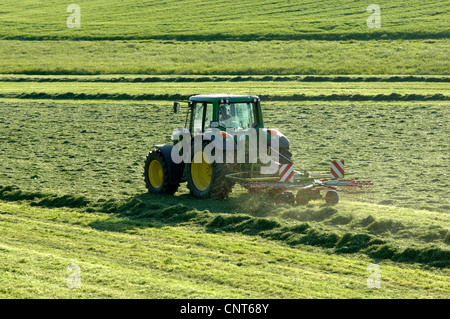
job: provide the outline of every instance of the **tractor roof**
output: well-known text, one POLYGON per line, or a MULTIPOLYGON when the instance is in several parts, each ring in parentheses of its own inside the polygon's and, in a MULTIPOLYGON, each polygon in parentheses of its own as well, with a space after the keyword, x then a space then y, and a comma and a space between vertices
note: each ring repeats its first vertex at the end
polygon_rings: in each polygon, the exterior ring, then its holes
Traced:
POLYGON ((254 100, 254 99, 259 100, 259 97, 254 95, 242 95, 222 94, 211 94, 207 95, 195 95, 190 97, 189 99, 190 101, 209 102, 214 102, 222 100, 228 100, 231 102, 250 102, 254 100))

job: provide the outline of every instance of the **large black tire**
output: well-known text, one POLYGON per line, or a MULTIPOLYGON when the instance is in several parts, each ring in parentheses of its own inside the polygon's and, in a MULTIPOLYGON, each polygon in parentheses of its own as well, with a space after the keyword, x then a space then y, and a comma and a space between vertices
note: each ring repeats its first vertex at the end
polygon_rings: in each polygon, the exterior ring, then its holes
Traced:
POLYGON ((152 150, 147 156, 145 161, 144 170, 144 177, 145 183, 149 193, 164 193, 172 195, 178 190, 179 184, 171 184, 169 178, 169 171, 168 166, 160 150, 152 150))
MULTIPOLYGON (((214 162, 210 164, 208 171, 210 171, 210 179, 208 185, 204 184, 200 187, 196 183, 196 178, 192 175, 195 175, 195 170, 192 169, 194 164, 196 163, 192 163, 195 155, 194 150, 192 147, 192 153, 191 163, 187 163, 186 166, 187 186, 190 191, 191 195, 198 198, 210 198, 220 200, 227 199, 232 190, 233 184, 229 179, 225 177, 227 174, 231 173, 231 169, 232 165, 224 163, 218 163, 214 162)), ((203 144, 203 149, 207 145, 203 144)))

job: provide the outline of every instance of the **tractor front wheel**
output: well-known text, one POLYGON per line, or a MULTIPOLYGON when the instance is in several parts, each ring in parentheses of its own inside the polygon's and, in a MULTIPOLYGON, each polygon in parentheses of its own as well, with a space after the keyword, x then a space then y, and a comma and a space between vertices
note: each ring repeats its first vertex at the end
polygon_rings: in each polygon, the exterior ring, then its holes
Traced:
POLYGON ((205 152, 204 149, 195 153, 192 147, 192 156, 191 163, 186 164, 187 186, 193 196, 199 198, 211 198, 221 200, 226 199, 232 190, 233 184, 228 178, 224 177, 230 173, 230 166, 225 163, 217 163, 211 160, 205 152))

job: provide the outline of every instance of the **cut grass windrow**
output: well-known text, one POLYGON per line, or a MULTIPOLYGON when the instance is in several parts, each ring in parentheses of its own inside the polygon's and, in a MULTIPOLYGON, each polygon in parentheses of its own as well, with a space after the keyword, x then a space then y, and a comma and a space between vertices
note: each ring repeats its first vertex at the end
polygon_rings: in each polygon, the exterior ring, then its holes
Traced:
MULTIPOLYGON (((238 206, 237 213, 227 213, 213 212, 183 203, 168 205, 161 204, 167 197, 145 194, 122 200, 111 199, 91 201, 85 198, 68 195, 55 195, 29 192, 22 192, 19 188, 11 186, 0 187, 0 201, 26 201, 29 205, 49 208, 60 207, 78 208, 87 213, 108 213, 112 217, 101 222, 94 222, 90 225, 96 229, 105 230, 124 231, 129 228, 144 227, 147 223, 173 226, 186 224, 204 227, 206 232, 219 232, 238 233, 282 242, 290 246, 305 245, 325 248, 336 254, 364 254, 375 260, 388 260, 405 263, 416 263, 439 268, 450 268, 450 251, 448 247, 450 236, 447 230, 439 226, 434 230, 441 230, 441 245, 430 244, 410 245, 400 244, 401 240, 385 237, 385 232, 396 233, 408 227, 410 234, 412 228, 400 222, 372 217, 359 220, 348 229, 340 232, 323 226, 328 224, 335 225, 339 211, 334 207, 320 206, 305 210, 286 207, 279 217, 281 208, 269 205, 259 205, 253 214, 242 213, 238 206), (119 224, 113 221, 118 219, 128 219, 128 222, 119 224), (256 215, 271 215, 265 218, 256 215)), ((235 208, 236 202, 229 202, 230 207, 235 208)), ((249 197, 245 200, 249 204, 249 197)))
POLYGON ((291 76, 275 76, 271 75, 261 76, 171 76, 132 76, 128 75, 124 76, 30 76, 17 75, 15 76, 7 75, 0 75, 0 82, 106 82, 142 83, 177 82, 269 82, 439 82, 450 82, 450 76, 426 76, 406 75, 384 76, 291 76))
MULTIPOLYGON (((260 94, 259 96, 266 101, 445 101, 450 100, 450 96, 439 94, 431 94, 427 95, 419 94, 402 94, 392 93, 390 94, 380 94, 374 95, 352 94, 308 95, 304 94, 284 95, 268 95, 260 94)), ((138 101, 143 100, 155 101, 178 100, 187 100, 190 95, 170 94, 125 94, 127 93, 115 94, 100 93, 96 94, 76 93, 57 93, 53 94, 39 92, 41 93, 20 93, 16 94, 12 93, 0 94, 0 98, 15 99, 35 99, 58 100, 134 100, 138 101)))
MULTIPOLYGON (((379 289, 368 287, 369 267, 373 262, 370 258, 356 254, 332 254, 321 248, 307 245, 289 246, 282 242, 234 232, 207 232, 202 230, 202 226, 163 223, 142 219, 131 220, 125 216, 121 217, 103 213, 86 213, 78 209, 33 207, 24 204, 0 202, 0 231, 2 235, 0 246, 0 297, 17 299, 40 298, 90 298, 159 298, 225 298, 421 298, 448 298, 449 282, 448 269, 393 262, 388 260, 380 261, 381 281, 379 289), (74 268, 79 270, 79 286, 73 289, 70 285, 74 268)), ((176 211, 177 207, 168 207, 167 211, 176 211)))
POLYGON ((447 31, 435 32, 388 32, 368 32, 317 33, 313 33, 279 34, 275 33, 259 34, 240 34, 226 35, 221 33, 202 35, 203 34, 144 35, 138 36, 134 35, 100 36, 56 36, 46 35, 38 36, 29 34, 16 36, 6 35, 0 35, 0 40, 31 41, 131 41, 149 41, 153 40, 166 41, 193 42, 212 42, 216 41, 231 42, 238 41, 242 42, 261 41, 298 41, 302 40, 313 41, 347 41, 351 40, 360 41, 385 40, 434 40, 449 39, 450 35, 447 31))

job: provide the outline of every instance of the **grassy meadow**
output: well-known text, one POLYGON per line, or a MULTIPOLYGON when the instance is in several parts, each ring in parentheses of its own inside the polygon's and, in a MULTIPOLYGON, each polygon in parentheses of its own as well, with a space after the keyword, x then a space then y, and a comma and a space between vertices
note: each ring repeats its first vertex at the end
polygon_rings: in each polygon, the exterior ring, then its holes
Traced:
POLYGON ((312 246, 303 246, 301 250, 262 238, 237 233, 205 232, 201 226, 183 225, 174 226, 173 221, 163 223, 143 218, 131 220, 125 217, 116 217, 103 213, 88 213, 66 208, 56 208, 52 209, 5 203, 0 203, 0 228, 2 235, 0 246, 0 298, 103 298, 207 298, 332 298, 443 298, 448 297, 449 277, 447 271, 436 269, 431 271, 412 265, 383 262, 381 266, 382 281, 379 289, 367 288, 368 266, 372 261, 366 257, 330 254, 312 246), (80 270, 80 288, 67 288, 68 265, 77 265, 80 270))
POLYGON ((191 0, 180 2, 175 0, 157 1, 152 0, 111 2, 107 0, 92 1, 80 0, 76 2, 81 10, 81 29, 67 29, 66 21, 69 15, 66 11, 68 3, 55 0, 38 2, 31 0, 17 1, 7 0, 2 2, 0 9, 2 13, 0 37, 6 39, 104 39, 179 39, 183 40, 248 39, 258 40, 267 39, 325 39, 338 40, 344 38, 420 38, 447 38, 450 24, 447 18, 446 2, 436 1, 401 0, 394 2, 383 0, 377 2, 381 9, 382 17, 380 29, 368 29, 366 21, 372 12, 366 12, 369 2, 344 0, 335 1, 329 0, 321 1, 320 5, 313 1, 300 2, 292 1, 277 2, 273 1, 249 0, 214 1, 191 0))
POLYGON ((4 0, 0 6, 0 298, 172 298, 365 298, 449 299, 450 291, 449 109, 449 38, 448 1, 381 1, 381 28, 369 28, 366 23, 368 2, 343 0, 318 2, 235 0, 228 1, 172 0, 76 1, 81 9, 81 28, 67 28, 67 4, 60 1, 4 0), (154 144, 169 143, 172 130, 184 124, 186 113, 172 114, 172 101, 198 93, 256 94, 262 98, 265 127, 280 129, 289 139, 296 169, 329 170, 331 160, 343 160, 356 179, 373 181, 374 186, 358 194, 340 192, 341 200, 335 207, 313 200, 306 206, 276 205, 265 194, 249 194, 237 185, 227 201, 197 200, 183 184, 174 196, 147 194, 142 173, 145 158, 154 144), (81 286, 75 289, 68 287, 69 265, 76 265, 81 270, 81 286), (380 266, 381 288, 369 288, 368 281, 372 264, 380 266))
POLYGON ((368 28, 366 21, 371 13, 366 11, 368 3, 364 1, 322 1, 319 7, 315 1, 304 2, 288 1, 275 2, 254 0, 236 1, 208 1, 192 0, 180 2, 175 0, 159 1, 138 1, 126 0, 116 4, 106 0, 94 1, 77 0, 81 13, 81 28, 68 29, 66 22, 69 15, 66 11, 68 4, 60 1, 7 1, 0 3, 0 73, 37 74, 239 74, 442 74, 448 75, 449 25, 445 4, 439 1, 429 1, 425 4, 420 1, 379 1, 382 17, 381 28, 368 28))
POLYGON ((297 74, 316 75, 341 74, 358 75, 362 74, 373 75, 403 74, 410 75, 449 75, 449 39, 427 40, 384 39, 364 41, 348 40, 336 41, 314 40, 228 41, 123 40, 107 41, 42 41, 0 40, 0 73, 9 74, 73 75, 134 74, 213 75, 293 75, 297 74))

